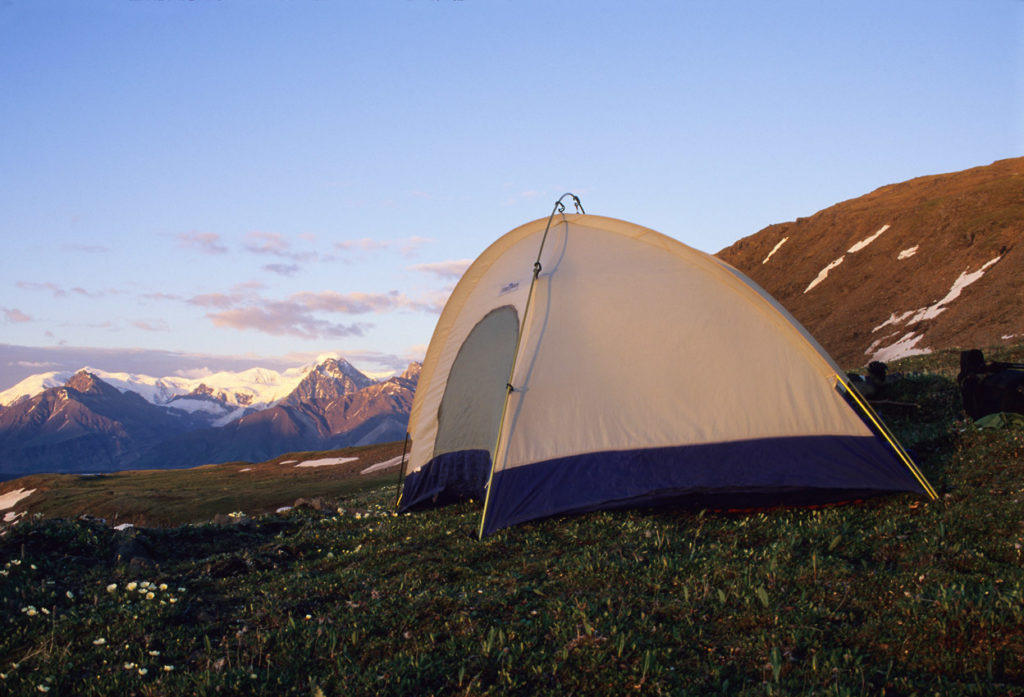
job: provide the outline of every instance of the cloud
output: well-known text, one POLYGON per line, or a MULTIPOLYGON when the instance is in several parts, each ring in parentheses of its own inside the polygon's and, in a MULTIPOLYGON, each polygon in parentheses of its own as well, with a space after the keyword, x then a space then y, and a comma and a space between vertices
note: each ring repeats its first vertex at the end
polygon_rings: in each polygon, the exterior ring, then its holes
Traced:
POLYGON ((5 321, 12 323, 23 323, 32 321, 32 317, 15 308, 0 308, 4 315, 5 321))
POLYGON ((473 261, 469 259, 462 259, 460 260, 452 260, 441 262, 419 264, 408 267, 409 270, 420 271, 433 274, 443 278, 460 279, 473 261))
POLYGON ((182 297, 178 295, 161 292, 156 292, 154 293, 148 293, 141 296, 145 299, 152 300, 159 300, 178 301, 182 299, 182 297))
POLYGON ((362 252, 369 252, 387 250, 395 250, 404 257, 411 257, 416 255, 421 247, 437 241, 431 238, 415 236, 392 241, 385 241, 366 238, 337 242, 333 245, 338 250, 351 252, 355 251, 362 252))
POLYGON ((420 247, 426 244, 432 243, 436 240, 417 236, 413 236, 399 241, 398 246, 399 252, 405 257, 410 257, 415 255, 418 251, 420 247))
POLYGON ((298 252, 292 251, 290 243, 283 235, 277 233, 254 231, 246 234, 245 250, 256 254, 277 256, 288 259, 294 262, 303 262, 316 259, 317 255, 312 252, 298 252))
POLYGON ((51 282, 47 282, 43 283, 30 281, 17 281, 16 287, 28 290, 50 291, 54 297, 63 297, 67 296, 67 291, 63 289, 51 282))
POLYGON ((107 295, 116 295, 123 294, 127 292, 110 288, 99 291, 90 290, 77 286, 69 290, 61 287, 54 283, 50 282, 18 281, 15 286, 23 289, 33 291, 46 291, 52 294, 52 297, 59 298, 67 297, 69 292, 89 298, 96 298, 103 297, 107 295))
POLYGON ((313 311, 320 311, 347 314, 382 313, 391 311, 404 310, 439 312, 434 295, 422 300, 414 300, 396 290, 385 293, 370 293, 356 292, 341 294, 334 291, 324 291, 319 293, 305 292, 292 295, 290 299, 313 311))
POLYGON ((359 250, 357 251, 371 251, 387 249, 390 245, 386 242, 363 237, 362 239, 337 242, 333 245, 336 248, 343 251, 359 250))
POLYGON ((343 325, 316 318, 309 310, 294 302, 271 301, 263 305, 229 309, 216 313, 206 314, 215 326, 244 330, 251 329, 277 336, 290 335, 308 339, 335 337, 361 336, 372 325, 360 324, 343 325))
POLYGON ((228 308, 241 302, 245 296, 235 293, 230 294, 218 293, 209 293, 195 296, 187 300, 187 303, 204 307, 228 308))
POLYGON ((177 238, 181 247, 198 248, 201 252, 209 254, 223 254, 228 252, 228 248, 221 242, 220 234, 212 233, 187 232, 189 233, 178 233, 177 238))
POLYGON ((146 331, 156 332, 169 331, 169 328, 166 322, 162 320, 135 320, 130 323, 131 325, 139 329, 146 331))
POLYGON ((301 268, 295 264, 278 264, 277 263, 264 265, 262 268, 267 271, 288 277, 292 276, 301 268))
POLYGON ((58 363, 47 361, 39 362, 41 361, 10 361, 7 365, 34 369, 58 367, 58 363))
POLYGON ((348 314, 361 314, 373 312, 379 313, 397 309, 408 306, 408 300, 396 290, 388 293, 368 293, 356 292, 341 294, 334 291, 324 291, 319 293, 309 292, 303 292, 292 295, 291 300, 300 304, 309 310, 348 314))

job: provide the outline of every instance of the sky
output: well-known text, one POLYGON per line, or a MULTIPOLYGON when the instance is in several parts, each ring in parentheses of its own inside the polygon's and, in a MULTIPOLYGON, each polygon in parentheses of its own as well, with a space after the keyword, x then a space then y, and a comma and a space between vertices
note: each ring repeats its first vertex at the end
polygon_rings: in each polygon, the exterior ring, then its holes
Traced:
POLYGON ((82 367, 170 375, 260 366, 281 369, 333 352, 373 375, 395 370, 422 358, 445 299, 467 265, 498 237, 525 222, 548 216, 561 193, 576 192, 587 212, 629 220, 712 254, 771 224, 801 217, 888 184, 1024 155, 1024 2, 1014 0, 795 1, 661 0, 0 0, 0 390, 33 373, 82 367))

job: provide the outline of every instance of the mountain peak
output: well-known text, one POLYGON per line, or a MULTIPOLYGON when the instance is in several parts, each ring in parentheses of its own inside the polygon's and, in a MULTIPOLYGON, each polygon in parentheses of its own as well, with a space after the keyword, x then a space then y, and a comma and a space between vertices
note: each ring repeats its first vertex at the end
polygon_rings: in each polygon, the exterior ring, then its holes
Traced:
POLYGON ((96 393, 101 391, 105 387, 110 387, 87 369, 82 368, 66 381, 65 386, 81 393, 96 393))
POLYGON ((418 381, 422 367, 422 363, 414 361, 410 363, 404 372, 399 376, 403 379, 418 381))
POLYGON ((343 380, 347 379, 352 381, 358 389, 368 386, 374 382, 343 358, 337 357, 328 357, 311 372, 318 373, 330 378, 343 380))

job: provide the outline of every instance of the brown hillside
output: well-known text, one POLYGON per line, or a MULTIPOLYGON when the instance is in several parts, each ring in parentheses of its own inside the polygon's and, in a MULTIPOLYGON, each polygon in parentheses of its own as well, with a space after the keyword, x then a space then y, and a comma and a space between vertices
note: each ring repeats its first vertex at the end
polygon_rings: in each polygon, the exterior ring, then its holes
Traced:
POLYGON ((991 346, 1024 339, 1024 156, 956 173, 922 177, 891 185, 792 222, 772 225, 720 251, 717 256, 750 275, 789 310, 843 366, 851 367, 944 348, 991 346))

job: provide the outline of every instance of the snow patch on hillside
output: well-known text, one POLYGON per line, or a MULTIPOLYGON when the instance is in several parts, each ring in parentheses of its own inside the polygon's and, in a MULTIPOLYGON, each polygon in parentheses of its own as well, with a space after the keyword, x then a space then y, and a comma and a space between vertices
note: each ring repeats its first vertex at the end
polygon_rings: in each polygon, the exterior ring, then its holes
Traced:
POLYGON ((821 270, 817 276, 807 287, 804 291, 805 294, 811 290, 827 278, 830 271, 839 266, 845 260, 845 255, 835 260, 821 270))
POLYGON ((7 510, 13 508, 18 502, 34 493, 36 489, 30 489, 19 488, 19 489, 10 491, 0 495, 0 510, 7 510))
POLYGON ((855 253, 860 251, 867 247, 887 230, 890 228, 890 224, 885 224, 877 232, 865 239, 855 244, 850 248, 848 249, 848 253, 855 253))
POLYGON ((894 326, 903 322, 915 312, 911 310, 906 312, 898 314, 894 312, 890 316, 886 321, 872 329, 872 333, 876 332, 885 327, 890 325, 894 326))
POLYGON ((963 272, 956 280, 947 295, 933 305, 921 309, 909 320, 908 324, 912 324, 929 319, 933 319, 943 312, 947 306, 959 297, 965 288, 980 279, 989 268, 1000 260, 1001 255, 986 263, 978 270, 974 272, 963 272))
POLYGON ((923 334, 916 334, 913 332, 908 332, 894 343, 875 352, 871 360, 878 361, 887 362, 916 355, 923 355, 932 353, 931 348, 918 348, 917 344, 923 338, 923 334))
MULTIPOLYGON (((889 326, 895 327, 901 324, 908 327, 924 321, 934 319, 947 309, 949 305, 959 298, 964 289, 982 278, 986 271, 1001 259, 1000 255, 984 264, 974 272, 965 271, 960 274, 944 297, 930 306, 901 313, 893 312, 887 320, 873 329, 873 333, 889 326)), ((917 347, 918 342, 923 338, 924 334, 911 331, 904 333, 896 342, 882 348, 878 348, 887 340, 892 338, 895 334, 874 341, 865 352, 875 360, 884 362, 915 355, 931 353, 931 349, 917 347)))
POLYGON ((402 462, 404 456, 397 456, 390 459, 370 466, 362 470, 361 469, 361 474, 366 474, 397 466, 402 462))
POLYGON ((321 458, 321 459, 305 461, 295 465, 296 468, 314 468, 326 466, 339 465, 358 460, 358 457, 336 457, 334 458, 321 458))
MULTIPOLYGON (((830 263, 823 269, 819 273, 811 282, 803 292, 805 294, 818 285, 828 277, 830 271, 842 264, 846 255, 844 254, 830 263)), ((854 244, 847 250, 847 254, 853 254, 863 250, 890 228, 890 224, 885 224, 878 230, 868 237, 854 244)))
POLYGON ((781 247, 789 238, 785 237, 779 241, 764 259, 761 264, 766 264, 769 260, 781 247))
POLYGON ((915 245, 915 246, 901 251, 898 255, 898 260, 903 260, 912 257, 919 250, 919 245, 915 245))

